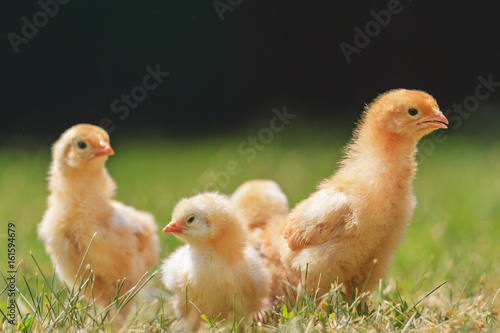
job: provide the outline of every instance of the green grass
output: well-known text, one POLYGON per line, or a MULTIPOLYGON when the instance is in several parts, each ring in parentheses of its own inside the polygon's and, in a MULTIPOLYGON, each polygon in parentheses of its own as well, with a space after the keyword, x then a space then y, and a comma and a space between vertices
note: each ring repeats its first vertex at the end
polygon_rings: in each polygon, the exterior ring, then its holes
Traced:
MULTIPOLYGON (((277 323, 249 329, 273 332, 308 331, 441 331, 498 330, 500 296, 494 298, 500 287, 500 142, 484 136, 477 140, 469 133, 459 135, 450 131, 449 140, 436 146, 435 151, 422 162, 413 185, 419 202, 405 240, 396 253, 395 260, 382 284, 368 298, 368 311, 360 311, 360 298, 350 305, 336 289, 320 303, 313 295, 302 295, 296 306, 283 306, 277 323)), ((160 229, 169 222, 173 206, 180 198, 190 196, 214 180, 210 174, 226 170, 228 161, 235 160, 242 170, 217 189, 229 194, 244 181, 254 178, 268 178, 277 181, 289 198, 291 207, 312 192, 319 181, 333 172, 349 135, 332 131, 297 128, 298 124, 283 131, 250 161, 238 152, 238 145, 260 129, 248 129, 226 137, 178 141, 157 137, 112 142, 116 154, 107 161, 108 170, 118 185, 117 200, 154 213, 160 229)), ((12 221, 16 230, 17 293, 16 326, 10 326, 0 314, 0 320, 5 331, 66 331, 70 328, 93 331, 112 330, 116 328, 110 321, 115 309, 130 300, 119 299, 108 309, 98 309, 82 297, 78 285, 64 287, 54 275, 52 265, 37 234, 37 225, 45 211, 46 189, 46 172, 50 159, 49 146, 33 144, 0 148, 0 244, 7 244, 7 224, 12 221)), ((152 277, 134 300, 133 310, 125 323, 125 329, 135 332, 182 331, 184 326, 176 319, 169 302, 169 295, 156 275, 152 277)), ((181 243, 170 235, 160 235, 163 259, 181 243)), ((7 296, 5 279, 0 280, 0 310, 6 312, 7 296)), ((204 328, 214 330, 232 325, 213 318, 205 318, 209 323, 204 328)), ((0 256, 0 272, 6 277, 6 245, 2 245, 0 256)))

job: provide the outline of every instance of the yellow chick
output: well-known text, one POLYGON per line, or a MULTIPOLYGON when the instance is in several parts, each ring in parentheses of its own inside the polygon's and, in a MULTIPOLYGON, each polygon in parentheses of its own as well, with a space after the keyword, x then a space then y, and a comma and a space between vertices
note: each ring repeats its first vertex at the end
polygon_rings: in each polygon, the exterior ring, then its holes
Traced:
POLYGON ((288 199, 276 182, 269 180, 252 180, 244 183, 232 194, 231 199, 236 206, 239 207, 246 218, 250 232, 250 242, 258 251, 262 255, 263 263, 271 273, 271 282, 269 300, 268 304, 271 305, 277 301, 277 297, 283 295, 283 283, 286 283, 286 269, 281 262, 279 245, 280 243, 280 235, 286 218, 289 212, 288 205, 288 199))
POLYGON ((172 217, 173 221, 164 228, 163 232, 172 234, 188 243, 179 248, 164 260, 162 267, 162 281, 173 294, 172 302, 178 316, 186 319, 188 331, 197 331, 200 325, 200 315, 204 313, 208 318, 220 316, 218 320, 225 318, 230 324, 234 319, 238 322, 243 318, 250 320, 254 314, 262 308, 269 289, 269 273, 262 265, 258 254, 248 242, 248 231, 240 213, 228 197, 214 192, 209 192, 181 200, 174 209, 172 217))
POLYGON ((239 186, 231 196, 231 200, 240 208, 248 223, 248 228, 251 234, 250 241, 259 251, 264 241, 265 233, 270 221, 278 217, 286 217, 288 214, 288 201, 286 196, 281 190, 278 184, 270 180, 252 180, 246 182, 239 186))
POLYGON ((116 186, 105 167, 107 157, 114 154, 107 133, 99 127, 87 124, 78 124, 65 131, 52 147, 52 161, 49 172, 49 188, 48 207, 38 228, 38 232, 55 266, 58 277, 71 287, 73 283, 79 267, 92 237, 96 233, 95 237, 83 264, 80 276, 84 273, 88 264, 93 271, 94 277, 93 293, 99 303, 106 305, 116 294, 118 280, 125 280, 122 293, 133 287, 140 279, 159 259, 159 241, 155 232, 157 228, 152 214, 140 211, 116 201, 112 200, 116 186))
POLYGON ((423 91, 399 89, 389 91, 377 97, 365 110, 338 170, 332 177, 323 181, 315 192, 296 206, 289 215, 283 232, 282 253, 283 262, 294 274, 293 278, 298 284, 300 273, 303 282, 307 266, 306 291, 319 290, 320 295, 326 293, 332 284, 343 283, 347 297, 353 298, 355 290, 361 291, 366 282, 366 291, 371 291, 384 275, 392 260, 395 251, 402 241, 417 202, 412 192, 412 182, 416 168, 415 154, 417 142, 424 136, 437 129, 447 128, 448 121, 439 108, 434 98, 423 91))

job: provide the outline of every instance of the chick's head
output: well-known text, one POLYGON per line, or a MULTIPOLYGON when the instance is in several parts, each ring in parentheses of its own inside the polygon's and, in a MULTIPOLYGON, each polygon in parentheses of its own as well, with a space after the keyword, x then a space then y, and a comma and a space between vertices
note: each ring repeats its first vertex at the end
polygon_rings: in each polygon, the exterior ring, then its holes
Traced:
POLYGON ((364 123, 376 124, 376 126, 397 135, 414 140, 418 140, 435 130, 440 128, 447 129, 448 120, 439 109, 437 102, 433 97, 425 92, 418 90, 397 89, 389 91, 377 97, 371 104, 367 106, 364 116, 364 123))
POLYGON ((94 167, 102 167, 108 155, 113 155, 114 152, 110 145, 110 141, 109 136, 106 131, 99 127, 87 124, 80 124, 72 127, 65 131, 53 146, 52 150, 54 162, 61 168, 82 169, 88 169, 94 167))
POLYGON ((233 208, 230 200, 227 196, 214 192, 199 194, 193 197, 181 200, 175 207, 172 216, 172 221, 162 231, 166 233, 172 233, 177 237, 189 243, 203 243, 210 242, 225 236, 234 235, 234 231, 241 229, 240 217, 237 211, 233 208))

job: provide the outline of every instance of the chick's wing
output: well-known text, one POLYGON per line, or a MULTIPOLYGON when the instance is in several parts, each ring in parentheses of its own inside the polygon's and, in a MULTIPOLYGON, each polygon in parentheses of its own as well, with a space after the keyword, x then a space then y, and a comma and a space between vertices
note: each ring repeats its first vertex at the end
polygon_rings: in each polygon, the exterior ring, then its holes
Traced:
POLYGON ((119 233, 126 234, 135 238, 133 243, 137 244, 136 251, 140 252, 151 242, 151 238, 154 237, 157 227, 155 223, 154 218, 151 214, 143 211, 139 211, 132 207, 124 205, 120 202, 114 201, 112 203, 115 213, 113 218, 114 226, 119 233))
POLYGON ((314 193, 308 198, 297 205, 290 214, 287 220, 283 233, 283 237, 287 240, 290 250, 295 251, 300 250, 309 246, 322 244, 332 237, 335 230, 345 225, 348 216, 351 212, 346 195, 334 189, 329 188, 322 189, 314 193))

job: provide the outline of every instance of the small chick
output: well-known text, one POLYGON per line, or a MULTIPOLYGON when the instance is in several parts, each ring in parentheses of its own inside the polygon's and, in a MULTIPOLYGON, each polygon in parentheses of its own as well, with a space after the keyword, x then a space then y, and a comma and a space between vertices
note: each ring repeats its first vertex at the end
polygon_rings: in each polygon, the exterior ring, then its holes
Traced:
POLYGON ((225 318, 230 324, 234 318, 238 323, 242 318, 251 319, 253 314, 261 309, 269 290, 269 273, 262 265, 258 254, 247 240, 248 232, 240 212, 227 197, 215 192, 210 192, 183 199, 175 207, 172 217, 173 221, 164 228, 162 232, 171 233, 188 243, 179 248, 166 259, 162 266, 162 279, 165 285, 173 294, 172 302, 178 316, 186 319, 189 331, 197 331, 200 325, 200 315, 205 314, 208 318, 220 316, 219 319, 225 318), (235 312, 236 318, 232 317, 235 312))
POLYGON ((283 295, 283 283, 286 283, 286 270, 281 261, 279 243, 280 245, 280 235, 286 218, 289 212, 288 205, 288 200, 286 196, 282 191, 278 184, 270 180, 252 180, 244 183, 232 194, 231 199, 241 210, 247 221, 250 232, 250 242, 258 251, 261 255, 265 266, 271 272, 271 290, 268 303, 269 306, 276 303, 277 297, 283 295))
POLYGON ((333 283, 343 283, 347 297, 352 298, 356 290, 361 292, 366 283, 366 291, 371 291, 384 275, 392 260, 395 251, 403 239, 407 225, 412 217, 416 201, 412 191, 412 181, 416 168, 415 156, 417 142, 424 136, 439 128, 447 128, 448 121, 439 109, 435 99, 424 91, 399 89, 386 92, 375 99, 366 109, 350 143, 347 148, 339 169, 332 177, 323 181, 316 192, 298 204, 289 215, 282 236, 282 258, 285 265, 295 273, 293 277, 297 285, 299 280, 304 281, 307 267, 306 291, 319 289, 319 295, 325 294, 333 283))
POLYGON ((281 190, 278 184, 270 180, 252 180, 246 182, 239 186, 231 196, 231 200, 240 208, 248 223, 248 228, 251 232, 250 241, 260 252, 266 234, 265 230, 269 227, 269 222, 277 217, 286 217, 288 214, 288 201, 286 196, 281 190))
POLYGON ((133 287, 148 270, 159 260, 159 241, 155 232, 157 228, 152 215, 112 200, 116 186, 104 166, 108 156, 114 154, 107 133, 99 127, 86 124, 78 124, 65 131, 52 147, 52 161, 49 172, 49 188, 48 207, 38 228, 38 232, 55 266, 58 277, 70 286, 74 283, 77 272, 94 232, 96 235, 80 271, 80 276, 85 273, 88 264, 94 273, 94 284, 93 293, 99 303, 105 305, 116 296, 118 280, 125 280, 122 293, 133 287))

